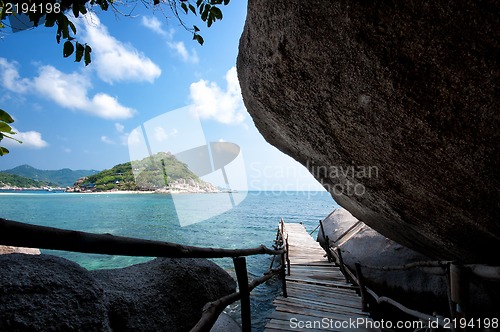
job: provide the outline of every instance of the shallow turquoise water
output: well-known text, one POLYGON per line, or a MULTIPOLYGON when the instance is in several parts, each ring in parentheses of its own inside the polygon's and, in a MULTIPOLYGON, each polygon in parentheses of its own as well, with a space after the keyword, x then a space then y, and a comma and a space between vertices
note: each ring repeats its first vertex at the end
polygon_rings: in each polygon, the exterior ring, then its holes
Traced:
MULTIPOLYGON (((52 193, 39 192, 35 193, 0 194, 1 218, 47 226, 97 233, 104 233, 208 247, 235 248, 251 248, 263 244, 270 247, 275 236, 278 223, 281 217, 288 222, 303 222, 308 230, 313 230, 318 224, 318 220, 325 218, 337 205, 327 192, 249 192, 239 205, 219 215, 195 224, 181 227, 175 209, 174 200, 180 199, 194 205, 192 210, 200 212, 200 206, 216 206, 217 195, 193 194, 172 197, 164 194, 100 194, 52 193)), ((99 255, 43 250, 43 252, 58 255, 75 261, 87 269, 94 269, 122 267, 145 261, 150 258, 99 255)), ((272 309, 272 300, 280 292, 280 281, 272 281, 257 288, 252 293, 252 319, 254 332, 262 330, 266 317, 272 309)), ((271 256, 260 255, 247 258, 249 277, 260 277, 269 267, 271 256)), ((232 259, 217 259, 213 260, 228 271, 232 271, 232 259)), ((234 308, 237 317, 237 304, 234 308)))

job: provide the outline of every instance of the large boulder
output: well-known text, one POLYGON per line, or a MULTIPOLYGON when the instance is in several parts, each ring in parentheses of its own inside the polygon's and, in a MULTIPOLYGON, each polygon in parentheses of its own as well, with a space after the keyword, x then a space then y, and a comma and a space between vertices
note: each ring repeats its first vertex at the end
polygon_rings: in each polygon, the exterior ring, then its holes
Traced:
POLYGON ((121 269, 87 271, 75 263, 62 258, 43 254, 38 256, 18 254, 0 255, 0 331, 175 331, 188 331, 200 318, 205 304, 235 291, 236 285, 234 280, 222 269, 212 262, 202 259, 178 259, 158 258, 146 263, 135 265, 121 269))
POLYGON ((266 140, 304 165, 330 192, 336 201, 356 217, 387 237, 434 258, 480 263, 500 263, 500 257, 494 249, 500 246, 499 201, 499 167, 500 116, 498 98, 499 59, 498 28, 500 21, 498 1, 398 1, 315 1, 306 3, 294 0, 249 0, 247 18, 240 44, 237 66, 244 102, 256 125, 266 140))
POLYGON ((189 331, 198 321, 201 317, 202 309, 205 304, 229 294, 235 291, 236 287, 235 281, 221 268, 214 263, 205 259, 186 259, 158 258, 149 262, 135 265, 121 269, 95 270, 90 273, 104 285, 111 328, 116 331, 163 331, 174 332, 189 331))
POLYGON ((46 255, 8 254, 10 255, 0 255, 0 331, 110 331, 105 303, 103 288, 87 271, 75 263, 62 258, 46 255))

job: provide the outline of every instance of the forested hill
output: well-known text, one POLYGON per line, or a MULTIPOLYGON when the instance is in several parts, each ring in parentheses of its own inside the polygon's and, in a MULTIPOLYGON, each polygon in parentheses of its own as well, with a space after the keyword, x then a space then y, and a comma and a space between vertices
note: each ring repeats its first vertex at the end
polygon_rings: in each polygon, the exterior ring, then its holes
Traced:
POLYGON ((29 188, 41 188, 49 186, 52 187, 57 187, 58 184, 48 181, 39 181, 16 175, 3 172, 0 172, 0 187, 6 187, 29 188))
POLYGON ((98 191, 107 190, 148 190, 171 186, 174 182, 185 181, 195 182, 201 185, 204 183, 197 175, 190 171, 187 165, 177 160, 172 154, 162 152, 146 158, 140 161, 128 162, 116 165, 110 169, 102 171, 96 174, 88 176, 77 185, 83 187, 91 188, 98 191), (133 166, 136 175, 132 170, 133 166))
POLYGON ((3 171, 3 172, 23 177, 34 180, 40 181, 51 182, 58 186, 63 187, 72 186, 78 178, 84 177, 99 172, 95 170, 72 170, 68 168, 57 170, 41 170, 33 167, 29 165, 22 165, 8 170, 3 171))

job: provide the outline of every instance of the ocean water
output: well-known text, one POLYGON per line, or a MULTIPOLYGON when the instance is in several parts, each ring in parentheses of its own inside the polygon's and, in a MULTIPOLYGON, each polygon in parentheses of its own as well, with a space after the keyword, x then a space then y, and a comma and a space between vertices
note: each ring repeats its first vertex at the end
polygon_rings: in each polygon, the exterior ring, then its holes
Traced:
MULTIPOLYGON (((327 192, 249 192, 239 205, 223 213, 203 221, 183 227, 179 223, 172 196, 165 194, 92 194, 32 192, 0 193, 1 218, 40 225, 96 233, 109 233, 117 235, 172 242, 205 247, 234 248, 252 248, 263 244, 271 248, 276 232, 276 228, 281 217, 287 222, 302 222, 310 232, 334 209, 338 207, 327 192)), ((74 261, 88 269, 119 268, 146 261, 152 258, 101 255, 42 250, 43 253, 57 255, 74 261)), ((261 331, 272 308, 272 301, 279 294, 281 285, 280 280, 273 280, 258 287, 251 294, 253 331, 261 331)), ((269 267, 273 257, 265 255, 247 257, 247 265, 249 277, 260 277, 269 267)), ((216 194, 189 194, 175 197, 193 205, 193 212, 200 206, 209 206, 212 200, 217 200, 216 194)), ((232 259, 227 258, 212 260, 231 273, 233 269, 232 259)), ((228 313, 239 321, 239 305, 237 303, 230 308, 228 313)), ((242 192, 233 195, 244 195, 242 192)))

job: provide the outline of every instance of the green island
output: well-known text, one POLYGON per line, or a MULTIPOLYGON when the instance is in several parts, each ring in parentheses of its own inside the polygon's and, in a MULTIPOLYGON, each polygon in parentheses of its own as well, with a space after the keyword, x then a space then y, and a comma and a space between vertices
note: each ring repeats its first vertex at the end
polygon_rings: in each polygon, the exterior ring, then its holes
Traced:
POLYGON ((218 192, 218 189, 209 183, 202 180, 188 168, 187 164, 180 162, 173 154, 166 152, 161 152, 138 161, 128 162, 116 165, 110 169, 104 170, 96 174, 81 178, 75 183, 73 187, 67 190, 73 192, 92 192, 115 191, 146 191, 169 192, 218 192))

